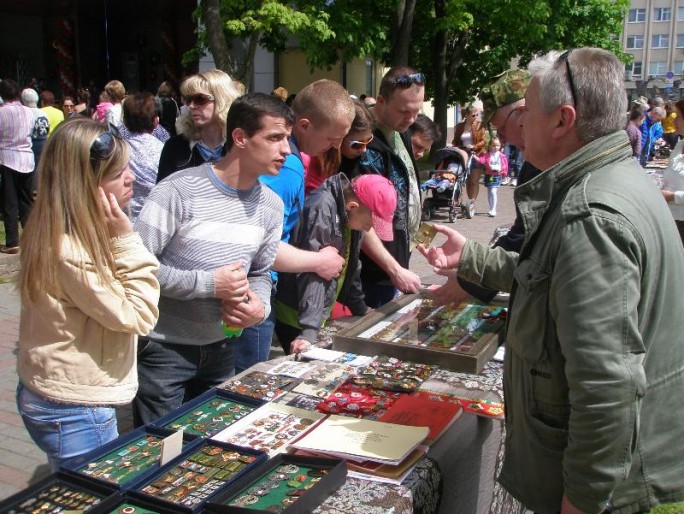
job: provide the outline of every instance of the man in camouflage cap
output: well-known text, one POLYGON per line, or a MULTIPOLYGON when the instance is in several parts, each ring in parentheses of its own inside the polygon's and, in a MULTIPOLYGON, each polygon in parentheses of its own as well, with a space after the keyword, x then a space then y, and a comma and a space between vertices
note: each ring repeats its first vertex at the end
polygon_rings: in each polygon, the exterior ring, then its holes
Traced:
MULTIPOLYGON (((502 143, 509 143, 523 150, 523 142, 520 123, 521 111, 525 104, 524 95, 530 80, 530 73, 525 70, 508 70, 496 77, 492 83, 484 87, 479 96, 483 103, 483 122, 495 129, 502 143)), ((448 279, 444 285, 431 291, 433 298, 439 303, 448 303, 462 300, 469 294, 483 301, 491 301, 498 291, 482 287, 468 282, 463 279, 447 275, 448 279)), ((510 251, 519 252, 525 237, 525 231, 521 215, 516 204, 516 217, 509 231, 497 239, 495 245, 510 251)), ((524 162, 517 177, 517 185, 521 185, 537 176, 541 172, 528 162, 524 162)))
MULTIPOLYGON (((497 76, 495 80, 489 85, 484 87, 480 95, 479 95, 483 103, 483 117, 482 121, 485 125, 491 122, 499 110, 507 107, 504 117, 514 110, 524 104, 524 95, 530 81, 530 75, 528 71, 519 69, 510 69, 497 76)), ((493 122, 500 138, 502 137, 499 128, 493 122)))

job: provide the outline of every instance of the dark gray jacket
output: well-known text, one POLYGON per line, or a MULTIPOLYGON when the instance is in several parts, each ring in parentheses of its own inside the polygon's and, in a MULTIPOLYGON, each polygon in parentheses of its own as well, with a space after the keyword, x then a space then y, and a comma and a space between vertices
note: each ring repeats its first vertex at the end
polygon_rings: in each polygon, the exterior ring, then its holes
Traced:
POLYGON ((319 329, 328 318, 333 305, 336 300, 348 307, 354 315, 364 315, 367 310, 360 281, 359 253, 362 239, 362 232, 350 230, 349 241, 344 237, 348 222, 343 191, 350 182, 344 173, 338 173, 328 179, 308 196, 296 231, 297 235, 293 245, 304 250, 317 251, 326 246, 334 246, 345 259, 344 280, 338 293, 338 280, 325 281, 314 273, 279 273, 276 301, 277 320, 292 326, 300 325, 301 331, 300 337, 312 343, 316 341, 319 329))

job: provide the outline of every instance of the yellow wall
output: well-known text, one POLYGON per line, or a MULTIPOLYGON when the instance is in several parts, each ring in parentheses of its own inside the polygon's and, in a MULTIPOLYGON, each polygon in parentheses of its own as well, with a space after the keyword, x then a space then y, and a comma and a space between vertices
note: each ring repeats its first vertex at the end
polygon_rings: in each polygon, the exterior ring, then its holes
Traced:
POLYGON ((276 85, 284 87, 291 93, 296 93, 305 86, 314 81, 325 78, 340 82, 342 77, 341 69, 339 64, 332 67, 331 70, 318 69, 311 72, 306 64, 304 54, 300 51, 296 49, 290 49, 285 52, 281 53, 277 56, 278 61, 276 85))

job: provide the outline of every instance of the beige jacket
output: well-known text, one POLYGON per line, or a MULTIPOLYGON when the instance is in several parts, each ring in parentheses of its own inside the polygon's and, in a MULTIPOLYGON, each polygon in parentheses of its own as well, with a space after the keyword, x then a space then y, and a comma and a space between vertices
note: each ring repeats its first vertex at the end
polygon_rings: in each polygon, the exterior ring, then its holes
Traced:
POLYGON ((149 333, 157 321, 160 290, 156 275, 159 265, 155 257, 146 249, 137 232, 112 239, 111 247, 117 269, 116 276, 111 278, 117 295, 100 282, 91 261, 80 246, 67 236, 63 239, 60 262, 55 262, 64 292, 63 298, 44 295, 35 302, 23 305, 21 313, 17 370, 21 381, 32 392, 52 401, 88 405, 114 405, 129 403, 137 392, 137 336, 149 333))

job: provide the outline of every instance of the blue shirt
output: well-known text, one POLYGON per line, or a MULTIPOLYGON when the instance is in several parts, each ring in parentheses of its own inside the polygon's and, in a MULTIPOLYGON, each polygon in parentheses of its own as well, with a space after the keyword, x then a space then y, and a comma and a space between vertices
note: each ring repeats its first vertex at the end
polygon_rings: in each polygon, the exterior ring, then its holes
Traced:
MULTIPOLYGON (((260 181, 276 193, 282 199, 284 206, 284 210, 283 229, 281 241, 287 243, 289 242, 291 234, 299 219, 299 214, 302 210, 304 205, 304 166, 293 139, 290 140, 293 153, 287 156, 285 162, 277 176, 261 176, 260 181)), ((274 283, 277 279, 277 272, 271 270, 271 273, 274 283)))

